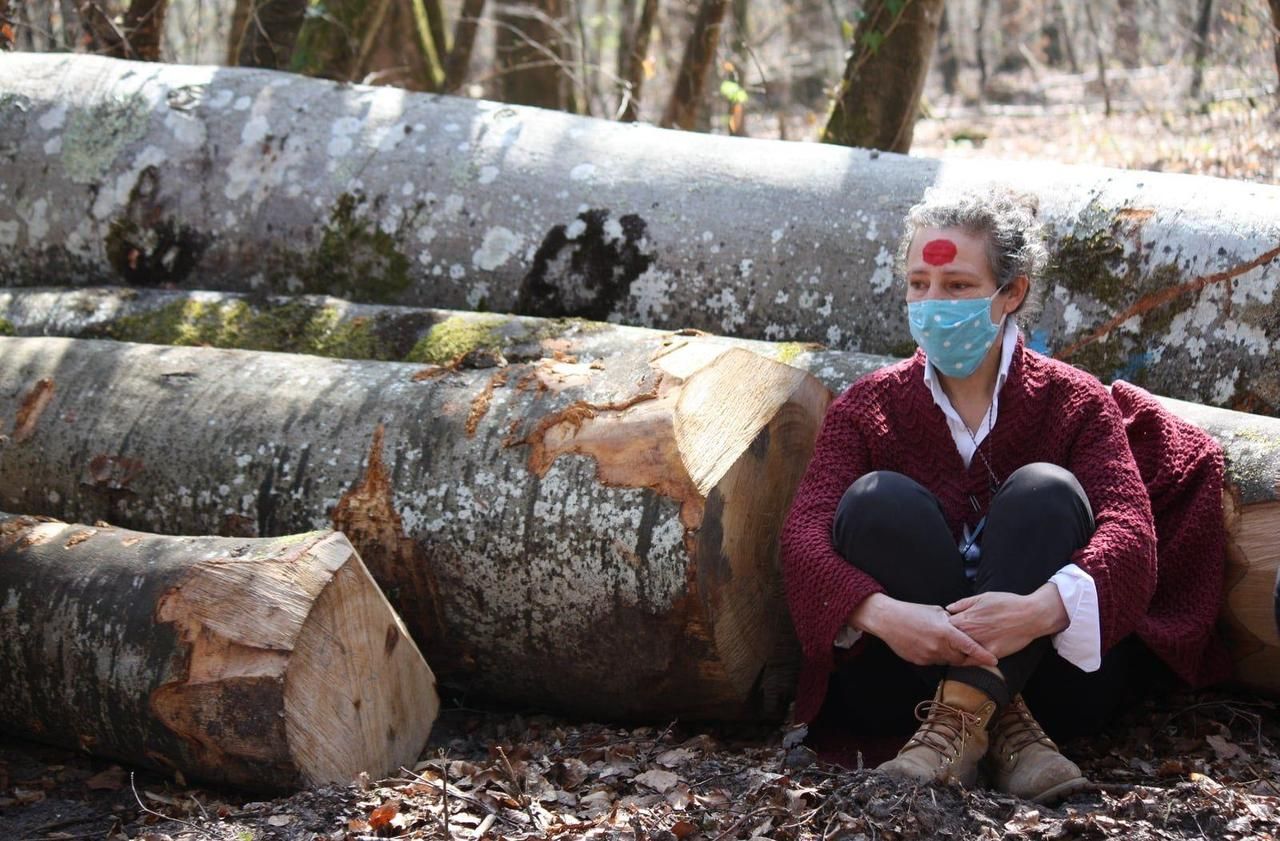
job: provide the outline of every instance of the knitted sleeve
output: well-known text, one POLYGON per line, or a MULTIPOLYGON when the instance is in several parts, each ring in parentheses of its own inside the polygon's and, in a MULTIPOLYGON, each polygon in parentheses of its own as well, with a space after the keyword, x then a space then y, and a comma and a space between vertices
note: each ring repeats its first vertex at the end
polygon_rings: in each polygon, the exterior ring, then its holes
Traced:
POLYGON ((797 636, 810 667, 824 672, 832 666, 834 639, 855 607, 871 594, 884 590, 873 578, 846 562, 832 547, 832 527, 839 503, 848 486, 870 469, 868 449, 855 419, 866 392, 856 384, 829 406, 810 463, 798 488, 781 536, 781 559, 788 603, 797 636))
POLYGON ((1096 528, 1088 544, 1074 554, 1072 560, 1092 576, 1098 596, 1103 653, 1136 629, 1146 613, 1156 586, 1156 543, 1150 501, 1126 437, 1119 409, 1100 383, 1093 382, 1088 391, 1082 426, 1072 445, 1067 466, 1081 484, 1092 507, 1096 528))

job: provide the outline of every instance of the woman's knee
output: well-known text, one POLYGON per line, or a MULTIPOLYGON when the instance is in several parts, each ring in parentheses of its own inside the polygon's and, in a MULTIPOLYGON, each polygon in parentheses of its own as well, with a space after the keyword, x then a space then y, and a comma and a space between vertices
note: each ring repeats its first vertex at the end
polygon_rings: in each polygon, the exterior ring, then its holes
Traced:
POLYGON ((845 492, 838 507, 833 524, 833 539, 838 547, 844 542, 842 538, 859 529, 873 525, 878 529, 901 527, 906 530, 917 527, 921 516, 941 516, 936 498, 915 480, 894 471, 873 471, 857 479, 845 492))
POLYGON ((1076 477, 1068 470, 1058 465, 1044 462, 1035 462, 1023 466, 1014 471, 1001 486, 992 502, 993 510, 997 505, 1008 506, 1031 506, 1036 511, 1043 512, 1051 508, 1077 509, 1092 522, 1092 512, 1087 496, 1076 477))

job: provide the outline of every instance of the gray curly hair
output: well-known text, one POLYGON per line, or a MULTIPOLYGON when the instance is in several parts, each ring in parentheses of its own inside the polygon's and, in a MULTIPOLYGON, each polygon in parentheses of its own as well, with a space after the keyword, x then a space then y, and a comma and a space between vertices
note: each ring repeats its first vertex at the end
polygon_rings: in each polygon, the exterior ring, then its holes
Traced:
POLYGON ((1038 203, 1036 198, 1001 189, 984 192, 958 192, 929 187, 920 203, 910 208, 904 220, 904 227, 895 262, 896 274, 900 278, 905 276, 907 254, 916 231, 922 228, 958 228, 986 238, 988 259, 998 287, 1002 289, 1022 273, 1034 281, 1047 262, 1048 253, 1043 241, 1043 227, 1038 219, 1038 203))

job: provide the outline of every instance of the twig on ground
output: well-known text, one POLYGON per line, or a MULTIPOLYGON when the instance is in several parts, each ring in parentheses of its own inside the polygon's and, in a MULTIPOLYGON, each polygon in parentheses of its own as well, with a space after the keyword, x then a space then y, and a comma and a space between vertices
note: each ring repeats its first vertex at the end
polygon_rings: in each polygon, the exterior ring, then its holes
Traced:
POLYGON ((144 804, 135 784, 135 773, 130 771, 130 786, 135 800, 142 811, 162 819, 174 822, 185 826, 209 838, 216 840, 217 836, 208 830, 192 822, 169 816, 149 808, 144 804))

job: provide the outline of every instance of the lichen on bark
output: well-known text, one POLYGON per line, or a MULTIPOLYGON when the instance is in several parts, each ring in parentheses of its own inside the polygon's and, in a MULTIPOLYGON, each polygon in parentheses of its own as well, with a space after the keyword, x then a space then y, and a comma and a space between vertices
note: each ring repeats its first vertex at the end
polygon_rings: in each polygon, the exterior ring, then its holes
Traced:
POLYGON ((107 100, 90 108, 73 110, 68 119, 63 139, 60 158, 69 178, 80 184, 97 184, 124 147, 142 137, 146 132, 152 109, 146 99, 136 92, 125 97, 107 100))

